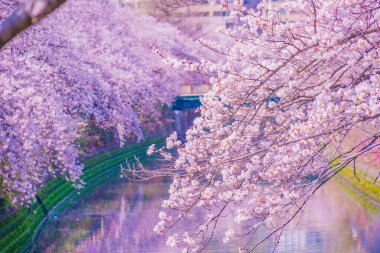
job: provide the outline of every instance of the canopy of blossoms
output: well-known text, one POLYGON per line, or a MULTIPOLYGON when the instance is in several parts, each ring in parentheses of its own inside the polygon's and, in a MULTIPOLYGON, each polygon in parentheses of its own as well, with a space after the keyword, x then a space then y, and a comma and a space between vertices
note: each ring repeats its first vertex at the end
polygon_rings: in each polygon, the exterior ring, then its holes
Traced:
MULTIPOLYGON (((160 234, 180 224, 197 212, 204 212, 204 219, 199 223, 194 223, 193 229, 170 236, 167 244, 184 248, 184 252, 199 252, 209 244, 221 219, 226 215, 234 215, 236 224, 235 229, 226 231, 224 243, 234 242, 240 245, 239 252, 251 252, 262 242, 273 235, 277 243, 284 228, 300 211, 315 191, 348 164, 354 164, 357 158, 371 152, 379 151, 380 95, 380 2, 376 0, 298 0, 289 2, 281 6, 294 18, 284 17, 277 8, 268 8, 265 0, 255 11, 226 1, 221 4, 240 20, 237 28, 226 32, 235 42, 227 48, 211 42, 203 42, 206 46, 226 57, 227 63, 217 64, 205 60, 200 64, 168 57, 167 62, 177 67, 212 75, 213 88, 202 100, 201 114, 187 134, 185 143, 180 144, 175 133, 168 139, 167 150, 177 146, 174 168, 166 168, 160 171, 174 175, 174 181, 170 188, 170 197, 162 204, 168 211, 160 213, 160 221, 154 229, 160 234), (347 137, 358 128, 364 128, 366 135, 364 139, 350 146, 342 145, 347 137), (267 231, 264 238, 254 237, 259 229, 267 231)), ((167 157, 172 154, 162 149, 157 151, 167 157)), ((153 153, 156 147, 150 147, 149 154, 153 153)))
MULTIPOLYGON (((170 103, 179 85, 184 81, 178 72, 162 64, 161 57, 152 51, 157 49, 169 55, 185 57, 194 50, 189 47, 193 42, 183 36, 177 29, 167 24, 159 23, 149 16, 137 16, 130 10, 104 0, 87 1, 83 0, 65 2, 58 10, 15 38, 0 50, 0 176, 5 191, 9 192, 13 201, 24 203, 34 195, 38 186, 49 176, 64 175, 70 180, 78 183, 83 167, 78 161, 78 149, 74 142, 78 137, 78 128, 85 123, 85 119, 94 118, 101 127, 116 129, 121 143, 127 135, 134 135, 139 139, 143 138, 139 118, 144 115, 154 116, 159 114, 157 103, 170 103)), ((16 1, 0 1, 1 20, 11 14, 20 4, 16 1)))

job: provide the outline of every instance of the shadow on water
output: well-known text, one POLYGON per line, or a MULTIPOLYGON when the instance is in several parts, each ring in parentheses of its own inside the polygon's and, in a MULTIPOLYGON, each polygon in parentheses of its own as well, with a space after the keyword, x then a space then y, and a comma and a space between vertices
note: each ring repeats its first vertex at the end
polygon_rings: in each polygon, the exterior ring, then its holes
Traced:
MULTIPOLYGON (((161 201, 167 197, 168 183, 163 181, 154 181, 146 183, 137 183, 118 180, 95 190, 87 196, 79 200, 71 209, 64 212, 49 223, 41 233, 36 243, 35 252, 57 253, 80 252, 100 253, 107 252, 155 252, 160 253, 181 252, 178 248, 167 248, 165 237, 157 235, 153 232, 153 226, 158 222, 158 213, 161 208, 161 201)), ((310 202, 297 222, 293 222, 284 233, 276 252, 283 253, 293 252, 316 253, 324 252, 328 253, 339 252, 352 253, 356 252, 365 253, 380 252, 380 216, 366 211, 363 207, 346 194, 336 182, 332 181, 319 191, 310 202)), ((236 252, 236 246, 230 246, 222 243, 223 231, 217 231, 215 238, 205 252, 236 252)), ((258 248, 257 252, 270 252, 273 242, 269 240, 258 248)), ((232 218, 226 218, 221 225, 224 229, 236 226, 232 218)))

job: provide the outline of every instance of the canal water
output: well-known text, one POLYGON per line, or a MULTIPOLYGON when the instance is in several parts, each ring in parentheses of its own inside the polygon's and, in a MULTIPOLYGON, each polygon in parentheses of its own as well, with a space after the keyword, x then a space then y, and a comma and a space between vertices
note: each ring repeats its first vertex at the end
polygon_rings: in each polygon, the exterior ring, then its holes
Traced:
MULTIPOLYGON (((41 233, 34 247, 34 252, 59 253, 105 253, 109 252, 132 253, 144 252, 159 253, 182 252, 178 248, 167 248, 165 237, 157 235, 153 232, 153 227, 157 222, 162 200, 166 198, 169 184, 162 181, 158 181, 143 183, 129 182, 119 179, 95 190, 75 203, 74 207, 62 213, 47 225, 41 233)), ((380 215, 372 209, 367 210, 342 189, 338 183, 331 181, 317 193, 307 206, 302 216, 291 225, 283 234, 276 252, 283 253, 380 253, 380 215)), ((222 244, 223 232, 217 232, 215 238, 205 252, 237 252, 236 247, 222 244)), ((269 240, 254 252, 264 253, 271 252, 274 241, 269 240)), ((222 226, 226 228, 234 226, 233 220, 226 218, 222 226)))

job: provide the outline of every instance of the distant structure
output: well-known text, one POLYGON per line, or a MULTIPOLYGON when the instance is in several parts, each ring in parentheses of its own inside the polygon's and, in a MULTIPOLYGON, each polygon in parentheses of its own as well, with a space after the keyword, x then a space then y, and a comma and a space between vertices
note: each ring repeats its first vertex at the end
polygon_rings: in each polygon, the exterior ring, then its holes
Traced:
POLYGON ((201 106, 200 97, 202 96, 206 93, 211 89, 211 84, 204 84, 202 85, 195 85, 197 86, 189 85, 185 85, 181 86, 179 93, 172 105, 173 110, 182 110, 195 109, 201 106))
POLYGON ((193 120, 200 114, 196 109, 201 106, 200 97, 207 93, 211 88, 211 84, 203 84, 195 86, 191 85, 183 85, 180 90, 178 95, 175 99, 172 104, 172 108, 174 112, 174 119, 175 129, 177 133, 180 138, 184 138, 187 130, 192 124, 193 120))
MULTIPOLYGON (((206 38, 211 38, 215 36, 217 28, 233 28, 238 22, 237 17, 231 17, 229 12, 225 10, 218 4, 211 4, 206 0, 117 0, 121 6, 128 6, 134 9, 138 12, 151 15, 155 17, 159 20, 174 24, 185 33, 190 34, 193 38, 197 38, 201 37, 206 38)), ((292 0, 242 0, 245 7, 252 8, 256 8, 259 3, 263 2, 269 9, 273 8, 278 10, 285 20, 291 21, 298 18, 283 7, 283 4, 292 0)))
MULTIPOLYGON (((235 17, 230 17, 230 13, 217 4, 211 4, 206 0, 199 0, 197 2, 190 0, 188 5, 186 5, 186 0, 179 1, 184 7, 178 7, 173 0, 119 0, 119 4, 129 6, 141 13, 148 14, 164 20, 170 23, 182 23, 178 25, 181 30, 181 25, 187 29, 192 26, 197 32, 196 37, 210 37, 215 33, 216 29, 222 27, 227 28, 231 28, 236 24, 237 20, 235 17), (174 2, 170 5, 170 1, 174 2)), ((255 8, 262 0, 243 0, 244 7, 255 8)))
POLYGON ((268 9, 274 9, 278 10, 281 15, 281 17, 284 20, 291 22, 295 20, 302 18, 288 11, 284 5, 286 3, 293 0, 264 0, 262 1, 266 2, 268 9))

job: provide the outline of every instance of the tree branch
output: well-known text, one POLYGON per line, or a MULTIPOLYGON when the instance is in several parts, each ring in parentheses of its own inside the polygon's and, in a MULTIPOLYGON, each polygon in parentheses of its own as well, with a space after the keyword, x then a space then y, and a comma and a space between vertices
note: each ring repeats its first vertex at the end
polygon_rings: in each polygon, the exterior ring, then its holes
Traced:
POLYGON ((3 21, 0 25, 0 49, 14 37, 21 32, 26 29, 33 24, 39 21, 58 7, 67 0, 28 0, 25 5, 17 10, 10 16, 3 21))

